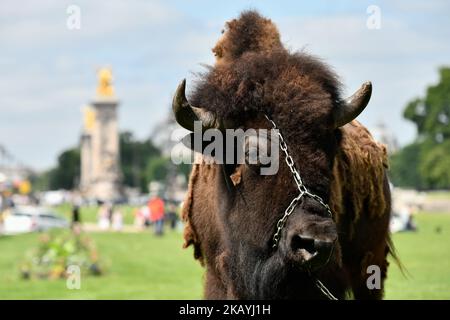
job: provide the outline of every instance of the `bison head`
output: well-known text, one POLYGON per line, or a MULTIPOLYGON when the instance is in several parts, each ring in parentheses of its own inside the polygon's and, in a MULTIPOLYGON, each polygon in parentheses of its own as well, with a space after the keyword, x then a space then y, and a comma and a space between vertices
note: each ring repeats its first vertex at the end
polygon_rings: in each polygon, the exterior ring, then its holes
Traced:
MULTIPOLYGON (((196 180, 190 206, 189 222, 195 229, 195 239, 204 255, 209 270, 218 280, 228 297, 243 298, 284 298, 321 296, 314 281, 318 277, 332 289, 340 285, 327 280, 330 271, 340 273, 340 251, 336 223, 321 203, 313 197, 303 197, 287 220, 281 232, 278 244, 274 247, 273 237, 277 229, 277 224, 290 203, 299 193, 293 175, 285 161, 286 156, 282 151, 279 155, 278 173, 270 175, 260 175, 260 163, 233 163, 200 165, 200 176, 196 180)), ((181 83, 176 91, 173 102, 173 111, 177 122, 186 129, 193 131, 195 121, 202 121, 203 131, 211 127, 226 133, 226 129, 272 129, 272 125, 267 116, 275 122, 287 144, 289 152, 308 191, 329 203, 333 164, 340 138, 340 127, 353 120, 367 106, 371 93, 371 83, 366 83, 349 99, 341 99, 338 80, 326 65, 311 56, 301 53, 292 54, 281 48, 269 51, 248 51, 230 61, 218 64, 203 75, 193 92, 189 103, 185 95, 185 81, 181 83)))

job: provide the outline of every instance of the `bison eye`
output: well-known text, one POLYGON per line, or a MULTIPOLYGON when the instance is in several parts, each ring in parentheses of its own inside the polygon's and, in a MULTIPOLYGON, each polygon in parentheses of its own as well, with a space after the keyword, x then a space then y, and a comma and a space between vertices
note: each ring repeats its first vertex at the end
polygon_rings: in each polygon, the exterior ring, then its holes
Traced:
POLYGON ((245 164, 249 166, 260 166, 261 164, 259 160, 259 155, 258 151, 260 142, 257 136, 249 136, 245 138, 245 143, 244 154, 245 164))
POLYGON ((258 169, 259 173, 261 167, 270 167, 274 161, 278 161, 278 157, 276 151, 274 146, 271 146, 271 139, 267 138, 267 133, 261 132, 257 135, 246 136, 245 141, 245 145, 244 154, 245 164, 249 167, 253 169, 258 169), (273 153, 272 150, 275 150, 273 153))
POLYGON ((245 153, 245 163, 248 165, 256 166, 260 166, 261 164, 258 158, 258 148, 256 147, 250 147, 245 153))

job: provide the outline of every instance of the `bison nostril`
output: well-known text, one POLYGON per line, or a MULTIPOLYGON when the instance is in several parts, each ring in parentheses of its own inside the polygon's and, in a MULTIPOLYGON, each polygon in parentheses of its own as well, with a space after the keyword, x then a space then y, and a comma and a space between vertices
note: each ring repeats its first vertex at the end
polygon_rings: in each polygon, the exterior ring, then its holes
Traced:
POLYGON ((314 246, 316 250, 320 252, 327 253, 331 251, 334 244, 335 243, 331 241, 327 241, 317 240, 318 239, 314 240, 314 246))
POLYGON ((303 249, 312 255, 316 253, 315 240, 312 238, 302 236, 298 235, 294 235, 291 241, 291 250, 295 252, 301 249, 303 249))
POLYGON ((330 258, 333 250, 334 245, 334 241, 315 239, 307 236, 297 235, 292 236, 290 244, 291 254, 291 259, 300 263, 304 266, 307 266, 309 270, 315 269, 326 264, 330 258))

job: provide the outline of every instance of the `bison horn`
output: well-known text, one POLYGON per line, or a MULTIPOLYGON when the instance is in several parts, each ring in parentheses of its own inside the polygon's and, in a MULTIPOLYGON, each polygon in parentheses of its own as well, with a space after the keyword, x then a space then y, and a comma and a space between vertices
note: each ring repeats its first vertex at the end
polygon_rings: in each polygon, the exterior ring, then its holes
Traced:
POLYGON ((194 121, 202 121, 202 129, 215 128, 220 128, 220 122, 214 114, 205 110, 201 108, 191 106, 187 100, 185 93, 186 81, 184 78, 183 80, 179 85, 175 93, 172 104, 173 113, 178 124, 190 131, 194 131, 194 121))
POLYGON ((372 85, 370 81, 363 83, 360 89, 356 91, 353 95, 346 99, 340 108, 336 109, 334 116, 335 116, 335 126, 340 127, 350 122, 354 119, 364 110, 368 103, 370 99, 372 91, 372 85))

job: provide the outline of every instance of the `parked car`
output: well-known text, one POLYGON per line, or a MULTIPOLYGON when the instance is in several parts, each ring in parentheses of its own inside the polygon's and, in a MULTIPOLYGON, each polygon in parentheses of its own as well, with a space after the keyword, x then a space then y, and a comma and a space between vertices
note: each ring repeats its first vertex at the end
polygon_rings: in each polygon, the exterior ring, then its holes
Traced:
POLYGON ((54 228, 67 228, 69 225, 69 221, 46 208, 36 207, 18 207, 11 210, 11 212, 6 215, 3 222, 3 234, 15 234, 39 231, 45 231, 54 228))

